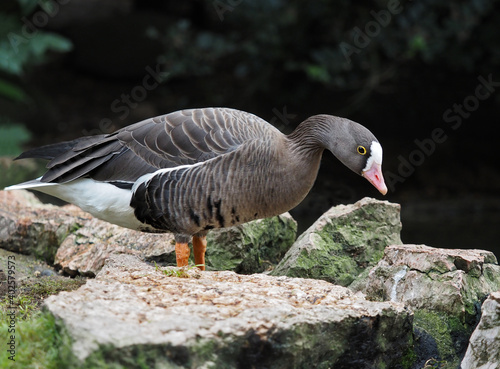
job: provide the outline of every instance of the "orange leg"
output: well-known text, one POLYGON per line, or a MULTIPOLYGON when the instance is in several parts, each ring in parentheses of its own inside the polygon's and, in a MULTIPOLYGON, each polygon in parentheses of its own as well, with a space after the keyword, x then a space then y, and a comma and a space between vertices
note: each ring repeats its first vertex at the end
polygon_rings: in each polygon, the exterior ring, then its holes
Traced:
POLYGON ((206 248, 207 244, 206 237, 203 237, 193 236, 193 248, 194 254, 195 264, 201 271, 205 270, 205 256, 206 248))
POLYGON ((177 265, 177 267, 180 267, 187 266, 190 253, 190 249, 189 248, 188 243, 180 243, 176 242, 175 249, 177 265))

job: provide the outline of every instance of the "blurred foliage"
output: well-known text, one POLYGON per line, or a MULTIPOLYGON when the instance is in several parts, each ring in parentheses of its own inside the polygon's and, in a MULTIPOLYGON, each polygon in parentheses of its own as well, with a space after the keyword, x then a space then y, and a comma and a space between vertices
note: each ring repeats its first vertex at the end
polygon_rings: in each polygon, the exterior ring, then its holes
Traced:
POLYGON ((292 79, 305 83, 297 84, 309 90, 281 92, 289 95, 312 96, 318 84, 334 91, 365 96, 388 81, 396 79, 402 75, 411 76, 416 72, 412 68, 416 63, 442 66, 448 70, 479 73, 484 70, 490 71, 500 60, 500 33, 496 31, 500 13, 494 10, 498 0, 459 0, 451 2, 442 0, 396 1, 363 1, 354 3, 350 1, 260 0, 250 1, 202 0, 203 10, 201 16, 178 19, 163 28, 151 28, 147 34, 163 43, 164 51, 159 60, 172 77, 213 76, 220 82, 225 76, 230 80, 245 80, 241 93, 249 95, 256 92, 273 92, 277 83, 288 83, 292 79))
MULTIPOLYGON (((458 0, 451 2, 443 0, 378 0, 374 1, 322 0, 199 0, 186 2, 143 0, 127 0, 128 7, 119 14, 112 2, 69 2, 59 13, 53 9, 56 0, 5 0, 0 3, 0 99, 23 103, 32 98, 31 112, 43 112, 50 121, 67 119, 78 124, 91 124, 101 116, 109 115, 110 105, 118 96, 123 104, 114 106, 110 112, 131 112, 139 101, 127 104, 113 88, 122 83, 137 82, 148 66, 154 68, 159 88, 148 89, 146 99, 153 108, 147 114, 190 106, 221 105, 247 109, 270 118, 269 101, 278 110, 299 105, 303 115, 320 111, 349 116, 356 112, 381 109, 372 96, 401 91, 401 105, 416 101, 413 91, 425 91, 421 97, 427 105, 433 96, 453 95, 450 79, 462 78, 466 74, 480 75, 494 73, 500 62, 500 33, 496 31, 500 18, 500 0, 458 0), (49 87, 53 76, 61 76, 64 72, 71 82, 89 79, 90 83, 73 84, 79 91, 70 99, 57 99, 58 89, 49 87), (62 72, 34 67, 49 60, 55 52, 65 52, 73 48, 69 38, 76 44, 74 52, 60 64, 62 72), (33 28, 37 13, 55 14, 53 23, 46 27, 33 28), (88 99, 81 96, 92 96, 93 111, 74 114, 88 99), (430 71, 427 78, 419 78, 426 70, 430 71), (157 75, 168 76, 167 84, 157 75), (64 33, 64 38, 48 29, 64 33)), ((141 116, 137 109, 135 114, 119 114, 130 116, 128 123, 141 116)), ((30 129, 39 129, 39 121, 34 119, 30 129)), ((22 114, 11 118, 20 121, 28 121, 22 114)), ((70 85, 63 90, 74 92, 70 85)))
POLYGON ((51 17, 50 1, 26 0, 7 0, 2 3, 0 10, 0 96, 16 101, 26 101, 27 97, 21 86, 20 79, 27 70, 36 65, 46 62, 51 51, 66 52, 72 49, 72 43, 60 35, 48 32, 43 29, 43 22, 51 17), (29 16, 41 12, 36 20, 29 16))
POLYGON ((31 138, 31 134, 23 125, 19 124, 10 123, 6 123, 0 117, 0 156, 15 156, 19 155, 22 151, 22 145, 26 142, 31 138))

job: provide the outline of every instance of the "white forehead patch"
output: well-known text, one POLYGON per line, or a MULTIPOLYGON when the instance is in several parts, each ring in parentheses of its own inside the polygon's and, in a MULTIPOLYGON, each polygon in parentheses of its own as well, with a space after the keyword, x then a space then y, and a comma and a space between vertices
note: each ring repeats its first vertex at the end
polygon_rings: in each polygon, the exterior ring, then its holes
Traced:
POLYGON ((376 142, 377 141, 372 141, 370 148, 371 155, 370 156, 367 161, 366 167, 362 170, 364 171, 368 171, 370 169, 374 162, 380 165, 382 164, 382 160, 383 152, 380 143, 376 142))

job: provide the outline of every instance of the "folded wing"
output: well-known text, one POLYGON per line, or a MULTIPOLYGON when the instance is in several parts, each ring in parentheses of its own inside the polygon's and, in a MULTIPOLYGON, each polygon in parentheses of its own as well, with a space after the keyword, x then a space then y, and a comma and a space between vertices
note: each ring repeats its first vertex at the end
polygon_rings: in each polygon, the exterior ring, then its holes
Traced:
POLYGON ((34 149, 23 153, 19 158, 33 157, 50 160, 47 166, 48 170, 41 179, 42 182, 64 183, 82 177, 89 177, 99 181, 112 182, 119 182, 123 185, 132 184, 141 176, 163 168, 170 168, 202 162, 235 150, 247 140, 260 137, 276 129, 257 116, 237 110, 224 108, 205 108, 179 111, 142 121, 119 130, 111 134, 85 137, 70 141, 34 149))

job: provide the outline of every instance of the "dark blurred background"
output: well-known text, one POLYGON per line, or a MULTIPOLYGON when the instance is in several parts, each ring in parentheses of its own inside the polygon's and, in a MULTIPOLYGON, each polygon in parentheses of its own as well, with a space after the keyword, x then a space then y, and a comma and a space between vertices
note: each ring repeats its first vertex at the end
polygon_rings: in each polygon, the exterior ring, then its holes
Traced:
MULTIPOLYGON (((287 133, 306 117, 321 113, 345 116, 370 128, 384 146, 384 171, 390 192, 384 199, 402 204, 403 242, 422 243, 435 247, 488 249, 500 256, 500 186, 498 129, 500 100, 500 1, 474 0, 367 1, 235 0, 154 1, 143 0, 2 0, 0 7, 0 155, 1 185, 11 184, 42 170, 23 163, 11 165, 11 158, 27 148, 92 134, 105 133, 146 118, 185 108, 216 106, 232 107, 255 113, 287 133)), ((383 198, 369 183, 348 170, 329 154, 324 157, 317 183, 305 202, 292 212, 302 231, 332 205, 355 202, 365 196, 383 198)))

